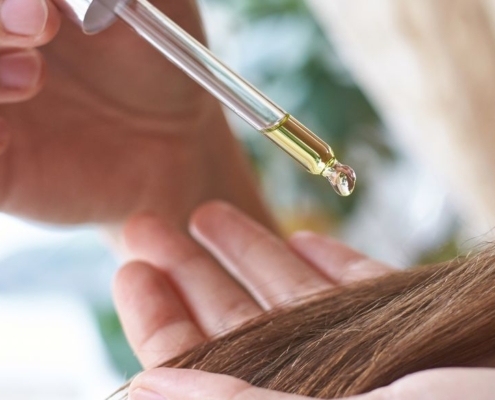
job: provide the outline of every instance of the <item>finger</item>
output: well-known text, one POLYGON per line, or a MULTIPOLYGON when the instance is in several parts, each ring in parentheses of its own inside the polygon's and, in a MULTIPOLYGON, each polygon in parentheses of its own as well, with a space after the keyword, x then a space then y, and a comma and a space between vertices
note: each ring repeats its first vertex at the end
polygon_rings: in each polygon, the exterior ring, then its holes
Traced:
POLYGON ((243 284, 262 306, 270 308, 306 295, 321 291, 331 286, 330 282, 319 273, 296 256, 285 243, 263 227, 229 205, 219 202, 214 202, 201 207, 194 215, 191 221, 191 234, 214 255, 237 280, 243 284))
POLYGON ((198 371, 160 368, 140 374, 133 380, 129 392, 130 400, 236 400, 298 400, 309 399, 306 397, 286 394, 253 387, 245 382, 228 376, 219 375, 198 371))
POLYGON ((171 359, 205 340, 204 336, 191 317, 177 294, 164 275, 154 268, 144 263, 130 263, 121 269, 116 276, 113 290, 116 307, 124 330, 131 346, 142 364, 145 368, 154 367, 165 360, 171 359))
POLYGON ((27 50, 5 53, 0 55, 0 103, 12 103, 26 100, 36 95, 40 90, 44 81, 45 75, 45 64, 41 55, 37 50, 27 50))
POLYGON ((51 0, 2 0, 0 8, 0 48, 30 48, 40 46, 49 42, 56 34, 60 26, 60 13, 52 3, 51 0))
POLYGON ((126 228, 126 240, 129 248, 136 256, 145 259, 167 274, 205 335, 209 337, 229 330, 259 315, 263 311, 249 294, 195 242, 190 238, 173 229, 168 228, 157 219, 149 216, 144 216, 133 219, 126 228))
POLYGON ((371 278, 377 277, 395 271, 392 267, 380 262, 372 260, 332 238, 320 235, 310 232, 299 232, 292 236, 289 241, 290 245, 300 256, 338 284, 345 284, 371 278))

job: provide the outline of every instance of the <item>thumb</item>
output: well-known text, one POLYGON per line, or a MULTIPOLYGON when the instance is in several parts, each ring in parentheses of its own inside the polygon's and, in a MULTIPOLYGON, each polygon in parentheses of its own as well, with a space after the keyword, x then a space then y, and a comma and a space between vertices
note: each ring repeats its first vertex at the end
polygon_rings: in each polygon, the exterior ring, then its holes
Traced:
POLYGON ((309 398, 256 388, 241 380, 232 377, 191 370, 160 368, 142 373, 134 379, 129 390, 129 400, 235 400, 309 400, 309 398))

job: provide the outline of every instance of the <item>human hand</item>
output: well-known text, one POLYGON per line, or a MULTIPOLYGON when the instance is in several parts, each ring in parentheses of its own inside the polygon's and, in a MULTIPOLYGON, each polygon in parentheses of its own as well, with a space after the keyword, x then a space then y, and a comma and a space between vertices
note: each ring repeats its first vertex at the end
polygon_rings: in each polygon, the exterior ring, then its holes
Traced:
MULTIPOLYGON (((225 198, 249 211, 261 220, 267 220, 241 153, 228 128, 218 103, 123 24, 117 24, 106 31, 93 37, 86 36, 72 23, 65 21, 50 0, 6 0, 1 2, 0 55, 0 114, 6 123, 0 126, 0 211, 56 223, 102 222, 118 224, 133 214, 146 211, 156 214, 177 225, 186 225, 188 215, 199 203, 212 198, 225 198), (48 74, 42 93, 28 102, 42 88, 47 70, 48 74), (41 51, 32 49, 48 43, 41 51)), ((199 17, 193 1, 176 1, 158 0, 156 5, 199 39, 204 40, 199 17)))
MULTIPOLYGON (((204 400, 209 399, 224 400, 310 400, 306 397, 293 395, 256 388, 240 380, 231 377, 196 371, 160 368, 146 372, 140 375, 133 381, 130 391, 130 400, 204 400)), ((387 387, 376 390, 367 394, 346 398, 350 400, 488 400, 493 400, 495 391, 495 369, 457 368, 451 369, 441 369, 419 372, 401 379, 387 387)))
POLYGON ((222 203, 212 203, 200 208, 191 219, 190 231, 194 239, 166 226, 154 217, 137 217, 128 224, 125 234, 129 247, 135 258, 147 261, 130 263, 118 273, 114 289, 116 305, 125 331, 132 347, 145 368, 151 368, 219 334, 224 333, 272 308, 301 297, 352 281, 389 272, 391 268, 367 258, 332 239, 310 233, 301 233, 294 236, 286 243, 232 207, 222 203))

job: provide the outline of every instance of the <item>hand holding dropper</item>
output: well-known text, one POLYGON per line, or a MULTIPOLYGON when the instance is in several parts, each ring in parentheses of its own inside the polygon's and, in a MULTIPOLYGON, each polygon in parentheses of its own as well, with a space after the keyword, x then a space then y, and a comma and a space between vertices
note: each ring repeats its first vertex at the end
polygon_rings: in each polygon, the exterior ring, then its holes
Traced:
POLYGON ((272 102, 252 86, 220 62, 212 53, 146 0, 57 0, 60 7, 89 34, 97 33, 112 24, 117 17, 125 22, 172 62, 258 131, 264 134, 302 165, 309 173, 326 177, 338 195, 347 196, 354 191, 356 176, 351 168, 340 163, 329 146, 293 117, 272 102))

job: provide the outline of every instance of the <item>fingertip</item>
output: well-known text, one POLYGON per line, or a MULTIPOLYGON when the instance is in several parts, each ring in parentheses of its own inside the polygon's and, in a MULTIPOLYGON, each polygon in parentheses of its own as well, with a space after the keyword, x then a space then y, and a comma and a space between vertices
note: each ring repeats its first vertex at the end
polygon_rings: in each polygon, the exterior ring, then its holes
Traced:
POLYGON ((202 231, 207 230, 214 224, 220 220, 227 213, 231 212, 235 209, 231 205, 225 202, 218 200, 214 200, 204 204, 200 206, 195 210, 191 216, 189 223, 189 229, 192 234, 200 234, 202 231))
POLYGON ((46 68, 44 60, 40 52, 36 50, 32 49, 7 53, 0 56, 0 103, 13 103, 27 100, 35 96, 41 89, 46 78, 46 68))
POLYGON ((61 22, 61 17, 60 12, 51 0, 4 0, 0 10, 0 17, 3 34, 2 36, 3 46, 22 48, 28 48, 40 46, 46 44, 54 38, 60 28, 61 22))
POLYGON ((41 35, 45 28, 48 18, 48 5, 45 0, 3 0, 0 11, 0 16, 3 28, 8 33, 21 36, 33 36, 33 37, 41 35))

